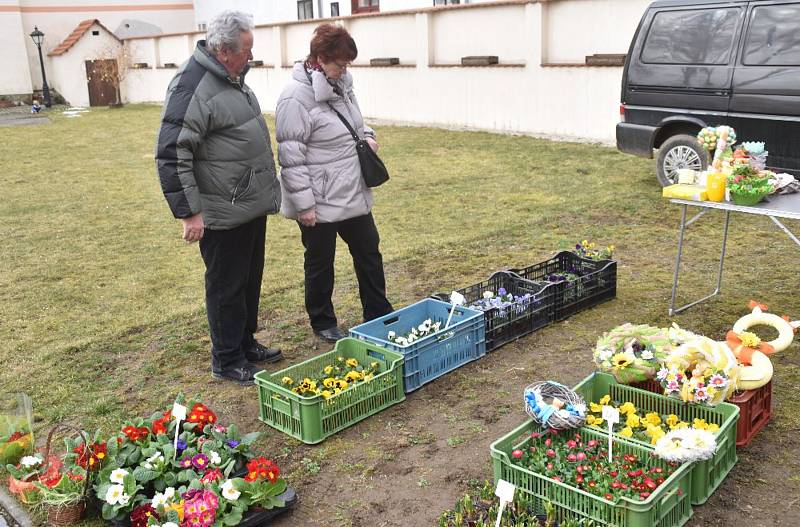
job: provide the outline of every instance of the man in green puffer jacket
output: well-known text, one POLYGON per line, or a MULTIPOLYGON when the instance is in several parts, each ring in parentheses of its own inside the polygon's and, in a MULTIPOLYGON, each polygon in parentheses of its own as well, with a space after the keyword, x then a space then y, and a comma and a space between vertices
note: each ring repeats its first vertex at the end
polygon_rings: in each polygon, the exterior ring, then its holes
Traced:
POLYGON ((183 222, 183 239, 189 242, 198 241, 205 266, 206 307, 212 342, 212 377, 252 385, 255 373, 261 370, 253 362, 274 362, 282 358, 280 351, 263 346, 254 339, 263 271, 267 215, 278 212, 281 197, 267 126, 254 94, 244 82, 253 43, 253 22, 251 14, 226 10, 209 23, 206 41, 199 41, 192 57, 181 66, 168 88, 156 149, 156 163, 163 192, 174 216, 183 222))

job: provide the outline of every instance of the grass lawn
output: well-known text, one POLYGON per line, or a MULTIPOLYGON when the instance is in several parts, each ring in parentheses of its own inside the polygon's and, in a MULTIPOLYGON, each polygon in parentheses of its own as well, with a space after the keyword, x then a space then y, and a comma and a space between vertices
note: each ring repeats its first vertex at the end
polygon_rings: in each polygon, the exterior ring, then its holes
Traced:
MULTIPOLYGON (((308 447, 259 425, 256 390, 212 381, 203 294, 203 267, 197 246, 180 241, 180 223, 172 218, 159 188, 153 157, 160 107, 129 106, 117 110, 97 109, 71 120, 53 111, 51 126, 0 128, 0 229, 6 241, 0 247, 0 385, 4 391, 26 391, 33 397, 41 431, 63 419, 112 432, 129 416, 146 415, 170 403, 178 392, 201 396, 227 420, 267 432, 260 444, 278 460, 303 499, 293 525, 314 525, 323 516, 334 525, 393 525, 391 513, 419 518, 419 525, 428 525, 466 489, 467 480, 491 478, 488 444, 523 419, 521 391, 528 383, 547 377, 573 384, 592 370, 591 349, 601 332, 623 322, 680 325, 720 340, 754 297, 777 313, 800 317, 797 248, 766 219, 733 215, 722 296, 672 319, 667 316, 680 210, 661 198, 651 161, 623 155, 611 148, 500 135, 418 128, 379 127, 381 152, 393 179, 376 192, 375 216, 381 234, 390 300, 399 308, 437 291, 447 291, 485 279, 494 270, 537 263, 585 238, 616 246, 619 266, 617 299, 516 342, 410 396, 406 402, 316 447, 308 447), (451 416, 450 429, 430 425, 437 412, 451 416), (405 459, 415 469, 402 475, 386 467, 405 459), (383 496, 405 482, 412 482, 401 497, 383 496), (383 507, 382 523, 365 520, 376 517, 374 502, 383 507), (417 506, 401 511, 394 505, 402 498, 417 506), (441 450, 421 463, 433 445, 441 450)), ((800 361, 797 342, 775 358, 774 422, 756 438, 764 444, 740 452, 740 463, 758 476, 730 477, 708 505, 694 513, 708 524, 749 514, 757 524, 759 510, 783 519, 793 510, 770 510, 776 490, 769 487, 780 478, 778 493, 790 501, 798 492, 797 432, 800 428, 800 361)), ((262 339, 283 348, 287 359, 276 370, 326 351, 311 338, 303 305, 302 254, 297 225, 275 215, 268 221, 267 254, 261 306, 262 339)), ((721 237, 722 215, 713 213, 690 227, 681 292, 696 298, 711 289, 721 237)), ((360 323, 358 291, 346 246, 339 244, 335 301, 342 327, 360 323)))

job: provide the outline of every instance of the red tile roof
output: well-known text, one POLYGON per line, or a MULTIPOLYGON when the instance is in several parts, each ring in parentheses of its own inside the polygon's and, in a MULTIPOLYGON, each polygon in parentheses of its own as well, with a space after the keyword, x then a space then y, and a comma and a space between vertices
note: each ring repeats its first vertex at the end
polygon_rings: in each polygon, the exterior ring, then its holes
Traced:
POLYGON ((115 34, 109 30, 97 19, 88 19, 79 23, 77 27, 55 48, 52 51, 48 53, 48 56, 56 56, 61 55, 70 49, 84 34, 90 28, 95 24, 99 25, 101 27, 119 41, 115 34))

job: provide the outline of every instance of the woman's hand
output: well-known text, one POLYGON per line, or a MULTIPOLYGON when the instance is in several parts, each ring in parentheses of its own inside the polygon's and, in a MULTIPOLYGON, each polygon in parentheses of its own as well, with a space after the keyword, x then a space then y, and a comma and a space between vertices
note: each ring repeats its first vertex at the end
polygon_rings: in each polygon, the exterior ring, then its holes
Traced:
POLYGON ((314 227, 316 223, 316 218, 315 209, 311 209, 304 212, 298 213, 298 222, 302 225, 308 227, 314 227))
POLYGON ((374 139, 370 137, 366 137, 366 140, 369 145, 373 151, 377 153, 379 149, 379 147, 378 143, 374 139))

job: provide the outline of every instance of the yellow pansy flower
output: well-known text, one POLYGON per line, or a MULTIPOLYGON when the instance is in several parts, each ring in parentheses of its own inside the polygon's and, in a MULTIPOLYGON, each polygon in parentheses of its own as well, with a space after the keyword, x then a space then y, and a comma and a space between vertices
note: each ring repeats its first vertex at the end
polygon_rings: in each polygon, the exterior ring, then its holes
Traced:
POLYGON ((637 409, 633 403, 629 402, 625 402, 619 409, 620 413, 625 414, 635 414, 637 409))
POLYGON ((625 423, 628 428, 635 428, 640 426, 641 422, 640 418, 637 414, 633 413, 629 414, 627 418, 625 423))
POLYGON ((697 429, 705 430, 709 427, 705 419, 695 418, 693 422, 692 426, 697 429))
POLYGON ((345 377, 346 381, 357 381, 361 379, 363 375, 363 374, 360 373, 356 371, 349 371, 345 377))
POLYGON ((346 365, 353 368, 358 367, 359 363, 358 362, 355 358, 354 358, 347 359, 346 364, 346 365))
POLYGON ((290 386, 294 384, 294 381, 288 376, 284 376, 282 379, 281 383, 290 386))
POLYGON ((325 375, 329 375, 333 372, 334 368, 333 366, 329 365, 323 369, 323 371, 325 375))
POLYGON ((632 437, 633 433, 633 431, 630 426, 626 426, 620 431, 620 435, 621 435, 625 437, 632 437))
POLYGON ((672 428, 673 428, 677 425, 680 420, 678 416, 674 414, 671 414, 667 416, 666 420, 666 424, 672 428))
POLYGON ((334 378, 330 377, 323 380, 323 385, 327 388, 331 388, 335 387, 336 381, 334 378))
POLYGON ((371 381, 374 377, 374 375, 373 373, 369 373, 364 376, 364 381, 367 382, 371 381))
POLYGON ((661 424, 661 419, 658 413, 655 412, 651 412, 647 414, 646 415, 644 420, 648 423, 652 425, 657 426, 661 424))
POLYGON ((333 395, 334 394, 330 391, 328 390, 324 390, 319 394, 325 399, 327 399, 333 395))

